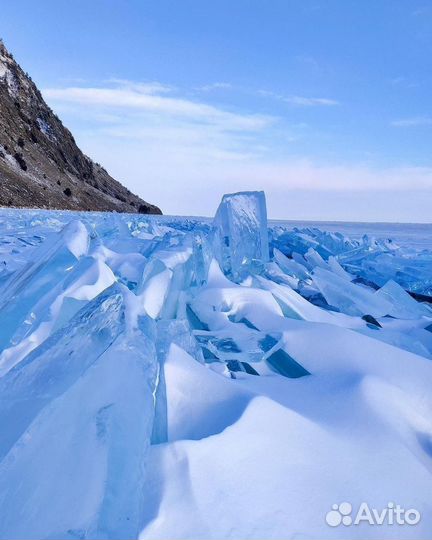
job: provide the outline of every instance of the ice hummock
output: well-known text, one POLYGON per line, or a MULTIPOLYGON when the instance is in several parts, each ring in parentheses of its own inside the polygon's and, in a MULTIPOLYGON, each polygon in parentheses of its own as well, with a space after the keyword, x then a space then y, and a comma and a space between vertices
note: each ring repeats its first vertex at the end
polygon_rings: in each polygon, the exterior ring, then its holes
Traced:
POLYGON ((248 192, 224 196, 214 221, 157 216, 10 210, 0 211, 0 513, 0 538, 212 538, 339 538, 354 537, 429 538, 432 525, 429 500, 432 487, 432 401, 430 389, 432 382, 432 250, 384 238, 347 234, 342 223, 339 232, 267 222, 264 193, 248 192), (354 532, 346 527, 329 529, 324 519, 333 504, 343 501, 381 508, 390 501, 420 511, 423 519, 408 531, 385 524, 378 529, 362 523, 354 532))

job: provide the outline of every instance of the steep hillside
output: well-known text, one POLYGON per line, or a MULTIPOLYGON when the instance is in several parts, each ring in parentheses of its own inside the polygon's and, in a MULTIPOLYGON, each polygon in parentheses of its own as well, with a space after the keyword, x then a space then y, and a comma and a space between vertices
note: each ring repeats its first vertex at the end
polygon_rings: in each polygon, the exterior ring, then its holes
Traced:
POLYGON ((120 183, 111 177, 102 166, 94 162, 79 149, 72 135, 44 101, 41 94, 29 76, 25 73, 0 40, 0 206, 31 207, 83 210, 100 210, 124 212, 161 213, 160 208, 148 203, 132 193, 120 183))

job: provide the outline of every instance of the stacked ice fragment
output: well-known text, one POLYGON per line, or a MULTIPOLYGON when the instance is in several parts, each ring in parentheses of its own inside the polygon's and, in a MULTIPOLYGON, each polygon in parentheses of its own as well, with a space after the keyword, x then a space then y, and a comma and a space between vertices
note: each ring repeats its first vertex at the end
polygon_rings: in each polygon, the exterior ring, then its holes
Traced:
POLYGON ((0 216, 0 251, 4 265, 0 275, 0 510, 0 537, 136 538, 141 528, 148 474, 146 467, 150 446, 171 441, 182 430, 174 422, 168 405, 182 393, 167 384, 167 359, 183 354, 233 385, 246 383, 256 377, 296 379, 305 376, 318 377, 324 367, 315 353, 312 360, 307 350, 322 343, 327 352, 345 346, 348 357, 353 334, 366 338, 371 355, 384 343, 401 353, 432 360, 432 252, 400 247, 391 242, 366 238, 359 240, 313 228, 268 227, 264 192, 244 192, 224 196, 212 223, 191 219, 129 215, 4 210, 0 216), (303 332, 311 337, 298 341, 303 332))

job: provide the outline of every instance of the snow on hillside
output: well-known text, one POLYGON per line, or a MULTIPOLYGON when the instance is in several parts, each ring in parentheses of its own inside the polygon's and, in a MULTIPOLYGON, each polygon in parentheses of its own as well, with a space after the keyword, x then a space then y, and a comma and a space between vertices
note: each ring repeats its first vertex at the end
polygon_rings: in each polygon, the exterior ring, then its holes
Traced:
POLYGON ((0 214, 0 426, 0 538, 201 538, 429 538, 432 527, 432 306, 432 253, 385 239, 354 239, 339 233, 267 223, 263 192, 225 195, 213 222, 191 218, 150 217, 141 215, 3 210, 0 214), (355 524, 356 511, 364 504, 382 514, 381 525, 363 520, 355 524), (408 512, 402 524, 394 516, 396 506, 408 512))

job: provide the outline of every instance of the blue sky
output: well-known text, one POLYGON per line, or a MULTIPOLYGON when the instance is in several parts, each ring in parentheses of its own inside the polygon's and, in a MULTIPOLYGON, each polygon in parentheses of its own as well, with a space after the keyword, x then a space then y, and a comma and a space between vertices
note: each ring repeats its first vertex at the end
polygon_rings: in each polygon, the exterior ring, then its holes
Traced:
POLYGON ((46 0, 39 2, 24 0, 2 4, 0 35, 20 63, 31 75, 52 107, 72 131, 83 150, 134 191, 171 214, 212 215, 223 193, 245 189, 265 189, 270 217, 288 219, 432 222, 432 2, 381 0, 348 1, 228 0, 137 1, 105 0, 46 0))

